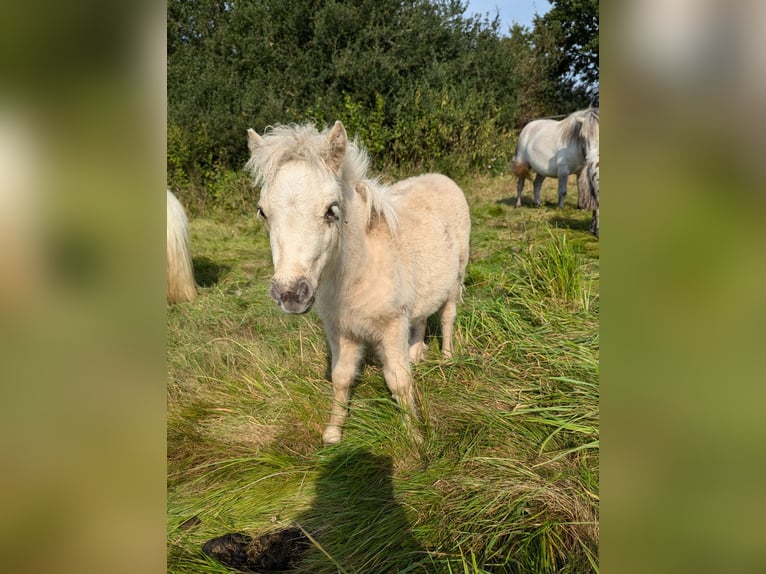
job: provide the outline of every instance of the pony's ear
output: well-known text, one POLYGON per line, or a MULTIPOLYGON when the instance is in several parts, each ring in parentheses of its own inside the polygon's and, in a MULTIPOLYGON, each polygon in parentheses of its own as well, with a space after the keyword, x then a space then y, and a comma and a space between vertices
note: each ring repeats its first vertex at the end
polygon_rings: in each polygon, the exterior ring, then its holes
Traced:
POLYGON ((327 136, 327 141, 328 147, 326 155, 324 159, 329 168, 335 173, 339 173, 345 156, 348 140, 346 132, 342 122, 337 120, 327 136))
POLYGON ((252 128, 248 128, 247 132, 248 136, 248 146, 252 156, 258 148, 262 144, 262 139, 252 128))
POLYGON ((367 201, 367 187, 366 185, 362 180, 355 185, 355 192, 360 196, 363 201, 367 201))

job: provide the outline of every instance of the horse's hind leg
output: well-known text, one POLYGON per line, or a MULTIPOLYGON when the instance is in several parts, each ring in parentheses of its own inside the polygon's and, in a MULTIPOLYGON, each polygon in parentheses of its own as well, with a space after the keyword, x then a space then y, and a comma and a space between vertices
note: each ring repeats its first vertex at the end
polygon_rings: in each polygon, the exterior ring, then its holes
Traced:
POLYGON ((457 298, 451 296, 442 306, 438 311, 438 315, 440 319, 442 332, 442 352, 444 357, 448 358, 452 358, 453 348, 452 344, 454 324, 457 313, 457 306, 456 302, 457 298))
POLYGON ((409 338, 409 356, 412 363, 416 363, 422 360, 424 356, 425 346, 424 342, 426 327, 426 319, 413 321, 410 327, 409 338))
POLYGON ((323 443, 328 444, 338 443, 341 439, 342 433, 341 428, 345 420, 348 411, 347 407, 349 399, 351 385, 356 374, 357 367, 362 355, 362 346, 354 340, 328 335, 328 340, 331 348, 332 362, 333 403, 330 421, 323 434, 323 443))
POLYGON ((539 207, 541 202, 540 197, 542 184, 545 176, 537 174, 533 183, 534 199, 534 206, 539 207))
POLYGON ((525 181, 525 177, 523 175, 519 175, 517 185, 517 198, 515 207, 521 207, 522 205, 521 196, 522 198, 522 193, 525 181))

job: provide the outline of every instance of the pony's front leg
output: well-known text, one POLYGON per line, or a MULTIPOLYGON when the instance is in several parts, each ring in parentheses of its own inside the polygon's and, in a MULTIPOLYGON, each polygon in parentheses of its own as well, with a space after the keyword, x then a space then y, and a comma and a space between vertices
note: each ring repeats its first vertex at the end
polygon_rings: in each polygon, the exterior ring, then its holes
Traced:
POLYGON ((567 189, 568 172, 559 172, 558 177, 558 208, 563 210, 567 189))
POLYGON ((332 361, 333 404, 330 421, 323 434, 323 442, 328 445, 340 442, 342 435, 341 428, 347 415, 350 389, 356 373, 363 349, 361 344, 345 337, 327 334, 331 349, 332 361))
POLYGON ((534 206, 539 207, 541 202, 540 197, 542 184, 545 178, 546 177, 540 174, 537 174, 533 183, 534 201, 534 206))

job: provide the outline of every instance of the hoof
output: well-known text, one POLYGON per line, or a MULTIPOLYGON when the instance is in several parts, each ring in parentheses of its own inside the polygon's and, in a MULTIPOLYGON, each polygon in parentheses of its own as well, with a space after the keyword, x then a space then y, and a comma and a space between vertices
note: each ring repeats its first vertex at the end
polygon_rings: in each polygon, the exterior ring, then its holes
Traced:
POLYGON ((323 434, 323 444, 328 445, 336 444, 340 442, 342 437, 342 433, 340 428, 336 426, 328 426, 325 430, 323 434))

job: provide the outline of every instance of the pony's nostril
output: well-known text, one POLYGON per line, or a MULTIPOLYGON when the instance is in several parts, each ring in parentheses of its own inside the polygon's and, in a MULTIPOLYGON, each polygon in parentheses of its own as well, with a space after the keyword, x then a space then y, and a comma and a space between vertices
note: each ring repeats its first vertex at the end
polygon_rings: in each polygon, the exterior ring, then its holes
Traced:
POLYGON ((300 279, 296 286, 296 290, 298 301, 303 301, 307 300, 310 296, 311 292, 311 288, 309 284, 305 279, 300 279))
POLYGON ((309 308, 313 301, 314 290, 308 280, 303 278, 286 283, 275 280, 271 280, 270 295, 282 308, 291 312, 299 312, 292 310, 305 306, 309 308))
POLYGON ((277 302, 281 302, 281 296, 274 282, 272 282, 270 288, 270 295, 273 300, 277 302))

